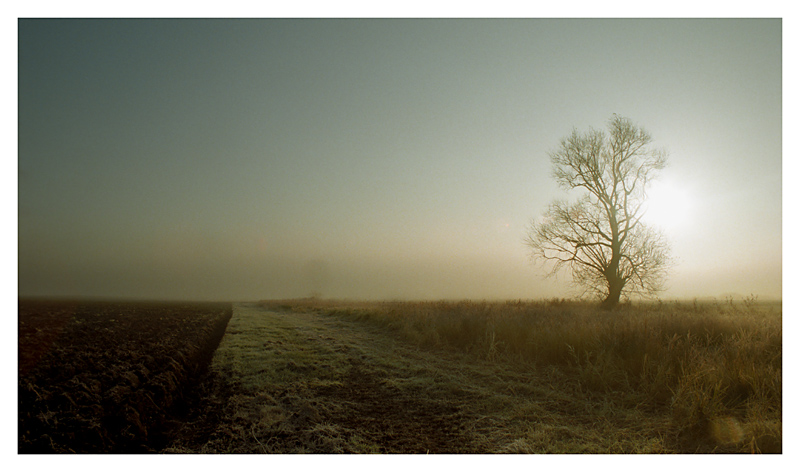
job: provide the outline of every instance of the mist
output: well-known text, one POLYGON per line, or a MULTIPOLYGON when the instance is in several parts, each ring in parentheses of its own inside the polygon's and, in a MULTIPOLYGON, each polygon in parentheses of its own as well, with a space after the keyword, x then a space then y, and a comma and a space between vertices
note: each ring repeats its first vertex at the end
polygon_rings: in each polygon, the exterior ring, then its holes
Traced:
POLYGON ((530 224, 555 199, 568 197, 553 182, 548 154, 573 128, 601 127, 613 112, 629 117, 652 133, 656 144, 669 150, 668 178, 685 192, 681 225, 666 229, 677 261, 662 298, 716 297, 728 293, 774 298, 782 297, 782 155, 781 20, 706 20, 273 20, 19 19, 18 295, 162 299, 249 300, 311 296, 362 299, 526 299, 580 296, 567 275, 547 279, 548 268, 533 264, 523 241, 530 224))

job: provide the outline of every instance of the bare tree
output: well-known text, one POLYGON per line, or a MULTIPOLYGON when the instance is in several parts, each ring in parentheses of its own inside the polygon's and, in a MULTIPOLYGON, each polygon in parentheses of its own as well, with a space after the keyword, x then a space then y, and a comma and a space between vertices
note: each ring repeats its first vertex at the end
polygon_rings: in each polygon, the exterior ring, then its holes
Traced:
POLYGON ((541 219, 532 224, 525 242, 532 250, 533 259, 552 264, 551 276, 564 269, 570 269, 573 283, 602 298, 603 308, 612 308, 618 304, 620 297, 635 294, 650 296, 663 289, 663 282, 670 264, 669 247, 662 233, 642 222, 648 185, 666 165, 666 151, 651 148, 651 135, 625 118, 615 115, 609 120, 608 133, 593 129, 582 135, 575 130, 560 142, 560 147, 549 155, 553 165, 553 175, 559 185, 566 190, 579 190, 582 194, 574 204, 559 199, 551 203, 541 219))

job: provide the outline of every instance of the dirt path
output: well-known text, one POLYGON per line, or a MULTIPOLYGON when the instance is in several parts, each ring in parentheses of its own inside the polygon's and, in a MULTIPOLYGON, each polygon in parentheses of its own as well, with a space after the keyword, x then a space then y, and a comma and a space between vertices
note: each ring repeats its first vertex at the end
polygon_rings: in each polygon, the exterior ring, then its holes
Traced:
POLYGON ((177 438, 165 452, 240 453, 505 453, 663 452, 663 440, 646 432, 647 415, 636 410, 621 415, 611 404, 592 404, 570 389, 556 371, 542 372, 445 350, 421 350, 374 326, 321 314, 271 311, 255 304, 236 304, 227 330, 211 364, 209 376, 200 386, 197 404, 190 406, 193 412, 172 436, 177 438))
POLYGON ((223 452, 311 453, 364 452, 400 453, 453 453, 486 452, 486 437, 477 442, 482 418, 475 413, 475 405, 482 395, 479 388, 466 386, 464 364, 412 348, 369 326, 322 315, 268 311, 253 304, 234 305, 233 317, 212 362, 211 373, 215 383, 207 394, 211 403, 203 406, 205 418, 196 421, 193 426, 216 424, 205 443, 197 445, 198 438, 184 438, 173 445, 172 451, 223 452))

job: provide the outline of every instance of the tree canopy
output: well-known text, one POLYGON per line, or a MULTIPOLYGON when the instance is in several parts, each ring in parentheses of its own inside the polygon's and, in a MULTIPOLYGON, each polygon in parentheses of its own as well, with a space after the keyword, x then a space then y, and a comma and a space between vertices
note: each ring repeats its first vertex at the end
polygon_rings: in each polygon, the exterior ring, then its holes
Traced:
POLYGON ((649 184, 666 165, 667 152, 653 147, 650 134, 624 117, 614 115, 608 122, 608 133, 593 129, 583 134, 574 129, 570 135, 562 139, 558 148, 550 154, 555 180, 564 190, 579 190, 580 197, 573 204, 561 199, 552 202, 539 220, 531 225, 526 240, 534 259, 552 265, 550 276, 564 269, 570 269, 573 283, 602 298, 604 307, 611 308, 617 305, 621 297, 633 294, 652 296, 661 290, 671 261, 668 244, 662 232, 642 222, 649 184))

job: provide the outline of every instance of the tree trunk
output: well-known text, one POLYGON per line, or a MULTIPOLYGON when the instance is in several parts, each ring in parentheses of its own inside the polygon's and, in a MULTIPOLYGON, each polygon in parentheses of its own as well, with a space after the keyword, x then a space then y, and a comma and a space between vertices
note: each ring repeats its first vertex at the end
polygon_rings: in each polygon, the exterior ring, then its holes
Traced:
POLYGON ((617 306, 620 298, 623 286, 620 280, 614 279, 609 281, 609 292, 607 296, 601 304, 601 308, 608 310, 612 309, 617 306))
POLYGON ((609 222, 611 226, 611 258, 607 267, 605 268, 604 275, 608 284, 608 294, 605 300, 601 303, 601 307, 608 310, 613 309, 618 303, 624 283, 620 278, 618 272, 621 255, 621 246, 616 208, 612 205, 609 212, 609 222))

